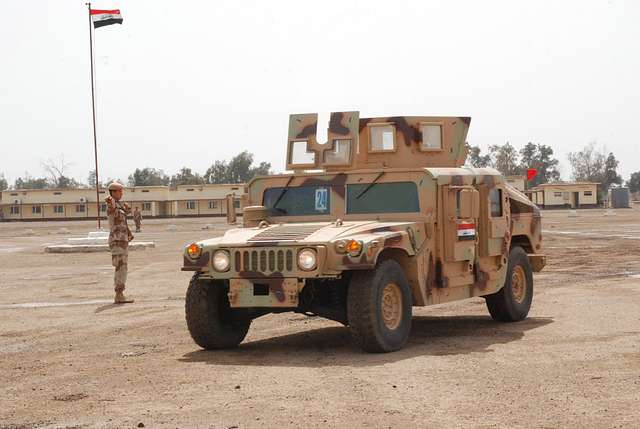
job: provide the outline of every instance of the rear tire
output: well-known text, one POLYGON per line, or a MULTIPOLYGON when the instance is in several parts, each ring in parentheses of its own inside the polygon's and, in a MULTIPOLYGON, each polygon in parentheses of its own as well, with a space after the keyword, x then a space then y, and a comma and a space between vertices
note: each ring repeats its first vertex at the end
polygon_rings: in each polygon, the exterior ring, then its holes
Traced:
POLYGON ((488 310, 494 320, 504 322, 512 322, 519 321, 527 317, 529 311, 531 306, 533 294, 533 276, 531 267, 526 253, 520 246, 515 246, 510 251, 506 276, 505 283, 502 289, 495 293, 485 297, 488 310))
POLYGON ((218 281, 202 281, 195 274, 189 284, 186 295, 185 308, 187 327, 194 341, 201 347, 208 350, 235 348, 244 340, 252 320, 239 311, 230 308, 227 292, 224 282, 218 281))
POLYGON ((408 340, 411 327, 412 311, 412 296, 410 287, 401 267, 395 260, 387 259, 378 263, 375 269, 368 271, 356 271, 352 277, 349 285, 347 301, 348 322, 353 342, 366 352, 389 352, 401 349, 408 340))

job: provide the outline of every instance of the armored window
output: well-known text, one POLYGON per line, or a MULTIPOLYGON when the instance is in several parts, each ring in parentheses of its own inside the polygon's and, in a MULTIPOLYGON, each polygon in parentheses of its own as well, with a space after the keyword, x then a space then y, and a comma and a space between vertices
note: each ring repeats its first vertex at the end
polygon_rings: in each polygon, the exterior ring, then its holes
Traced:
POLYGON ((369 152, 389 152, 395 150, 395 126, 388 124, 373 124, 369 126, 369 152))
POLYGON ((333 148, 324 151, 324 164, 329 165, 348 165, 350 160, 351 140, 347 139, 335 139, 333 142, 333 148))
POLYGON ((421 150, 442 150, 442 129, 441 125, 437 124, 421 124, 421 131, 422 137, 421 150))
POLYGON ((386 213, 410 213, 419 212, 419 200, 417 186, 415 182, 396 182, 392 183, 365 183, 351 184, 347 185, 347 214, 353 214, 386 213))
POLYGON ((186 204, 186 208, 189 210, 195 210, 196 206, 196 205, 195 201, 187 201, 186 204))
POLYGON ((494 217, 502 217, 503 210, 502 203, 502 190, 494 188, 489 193, 490 206, 491 216, 494 217))
POLYGON ((331 188, 328 186, 303 186, 301 187, 292 187, 288 188, 278 187, 266 189, 263 196, 263 204, 269 211, 272 216, 292 216, 315 215, 327 215, 331 213, 331 188))
POLYGON ((151 204, 150 202, 146 202, 142 204, 142 211, 151 211, 151 204))
POLYGON ((85 212, 85 208, 86 209, 84 204, 80 204, 76 205, 76 212, 79 213, 85 212))
MULTIPOLYGON (((54 205, 54 213, 60 214, 64 213, 64 206, 62 205, 54 205)), ((104 204, 102 205, 106 207, 106 204, 104 204)))
POLYGON ((11 206, 10 209, 10 214, 15 215, 21 214, 20 213, 20 207, 18 206, 11 206))
POLYGON ((32 214, 40 214, 41 212, 41 206, 39 205, 35 205, 33 206, 32 207, 32 214))
POLYGON ((307 151, 307 141, 291 141, 290 144, 290 156, 289 163, 296 165, 315 165, 315 152, 311 151, 307 151))
POLYGON ((592 191, 584 191, 584 196, 592 196, 592 191))

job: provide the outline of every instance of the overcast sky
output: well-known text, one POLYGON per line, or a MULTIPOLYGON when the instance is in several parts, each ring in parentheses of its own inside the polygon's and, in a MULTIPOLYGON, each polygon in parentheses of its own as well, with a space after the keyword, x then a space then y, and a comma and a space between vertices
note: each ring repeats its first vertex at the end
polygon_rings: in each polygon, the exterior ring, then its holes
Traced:
MULTIPOLYGON (((360 110, 360 117, 398 115, 457 115, 473 117, 468 142, 483 147, 508 141, 518 148, 530 141, 551 145, 561 162, 565 179, 571 175, 566 155, 594 140, 617 155, 624 177, 640 169, 638 144, 640 87, 640 2, 634 0, 492 1, 293 1, 114 1, 95 1, 93 8, 121 8, 124 23, 95 30, 99 155, 101 176, 125 179, 137 167, 156 167, 170 174, 186 165, 202 173, 215 159, 228 159, 245 148, 254 153, 257 161, 270 161, 277 172, 284 168, 288 115, 297 112, 319 112, 327 120, 329 111, 360 110)), ((93 165, 90 100, 88 18, 84 1, 40 1, 4 0, 0 42, 0 170, 11 183, 26 172, 34 176, 42 175, 41 161, 62 156, 73 164, 69 174, 84 181, 93 165)))

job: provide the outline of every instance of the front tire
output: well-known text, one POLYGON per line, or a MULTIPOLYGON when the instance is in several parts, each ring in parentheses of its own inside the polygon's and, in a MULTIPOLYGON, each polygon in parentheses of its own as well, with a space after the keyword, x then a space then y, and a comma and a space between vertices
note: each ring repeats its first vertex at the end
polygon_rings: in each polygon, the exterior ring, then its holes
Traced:
POLYGON ((400 265, 395 260, 387 259, 378 263, 375 269, 368 271, 356 271, 352 277, 349 285, 347 302, 348 312, 348 319, 352 340, 363 350, 367 352, 389 352, 401 349, 408 340, 411 327, 412 311, 412 297, 409 285, 400 265))
POLYGON ((502 289, 495 293, 485 297, 488 310, 494 320, 504 322, 513 322, 522 320, 527 317, 529 311, 531 306, 533 294, 533 276, 531 267, 526 252, 521 247, 517 246, 511 249, 509 257, 505 283, 502 289))
POLYGON ((237 310, 231 309, 228 301, 227 288, 222 281, 212 281, 206 282, 199 279, 195 274, 189 284, 186 295, 185 308, 187 327, 194 341, 201 347, 207 350, 235 348, 244 340, 252 321, 237 310))

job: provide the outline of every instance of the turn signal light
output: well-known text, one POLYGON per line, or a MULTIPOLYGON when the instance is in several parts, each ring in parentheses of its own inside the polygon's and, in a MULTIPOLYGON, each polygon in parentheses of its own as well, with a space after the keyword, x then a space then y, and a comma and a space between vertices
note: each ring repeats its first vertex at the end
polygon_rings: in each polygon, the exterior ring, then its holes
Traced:
POLYGON ((355 240, 351 239, 346 242, 345 249, 350 255, 354 256, 358 256, 360 253, 362 249, 362 242, 355 240))
POLYGON ((196 259, 200 257, 201 251, 201 247, 194 243, 187 247, 187 254, 188 254, 190 258, 196 259))

